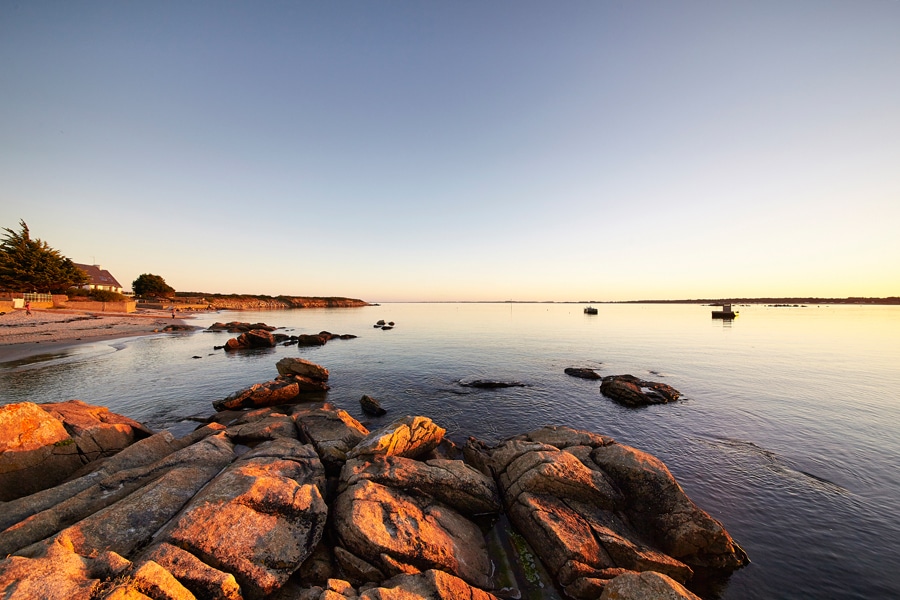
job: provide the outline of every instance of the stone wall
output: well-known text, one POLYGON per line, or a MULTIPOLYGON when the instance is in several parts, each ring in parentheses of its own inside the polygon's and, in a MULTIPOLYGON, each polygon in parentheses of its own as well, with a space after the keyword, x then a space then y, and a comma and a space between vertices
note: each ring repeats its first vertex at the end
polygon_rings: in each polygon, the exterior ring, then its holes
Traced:
POLYGON ((106 312, 119 312, 130 313, 136 311, 136 303, 133 301, 109 302, 85 301, 64 301, 54 305, 58 308, 62 308, 85 311, 106 312))

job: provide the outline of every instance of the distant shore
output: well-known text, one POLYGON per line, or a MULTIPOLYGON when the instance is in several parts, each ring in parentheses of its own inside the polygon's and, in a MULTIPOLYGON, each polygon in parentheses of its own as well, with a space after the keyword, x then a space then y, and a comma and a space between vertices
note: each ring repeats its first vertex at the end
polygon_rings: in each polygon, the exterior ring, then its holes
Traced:
POLYGON ((0 315, 0 363, 14 361, 41 354, 57 352, 82 343, 97 342, 126 337, 149 335, 159 332, 168 325, 186 325, 181 318, 172 319, 170 311, 142 310, 132 313, 102 313, 52 309, 44 310, 32 309, 32 315, 27 315, 25 310, 17 309, 0 315))
POLYGON ((873 305, 900 305, 900 297, 869 298, 859 297, 837 298, 818 298, 812 297, 794 298, 741 298, 707 299, 659 300, 640 300, 611 302, 615 303, 675 304, 711 304, 720 305, 724 303, 731 304, 773 304, 777 305, 796 304, 850 304, 873 305))

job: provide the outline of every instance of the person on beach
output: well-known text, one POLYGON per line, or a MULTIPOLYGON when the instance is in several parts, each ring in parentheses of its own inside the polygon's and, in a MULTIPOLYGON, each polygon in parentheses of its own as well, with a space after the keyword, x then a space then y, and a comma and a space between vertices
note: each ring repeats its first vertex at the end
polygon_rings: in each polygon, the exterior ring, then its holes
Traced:
POLYGON ((27 301, 25 304, 26 314, 27 316, 31 316, 32 315, 31 310, 31 305, 30 301, 27 301))
POLYGON ((175 308, 172 308, 172 319, 175 319, 176 317, 175 312, 175 308))

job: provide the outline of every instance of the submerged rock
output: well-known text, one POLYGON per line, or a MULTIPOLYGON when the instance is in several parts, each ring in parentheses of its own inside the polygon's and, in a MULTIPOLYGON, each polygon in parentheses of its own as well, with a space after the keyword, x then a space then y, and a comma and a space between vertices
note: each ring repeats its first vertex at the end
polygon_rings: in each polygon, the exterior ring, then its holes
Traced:
POLYGON ((363 411, 367 414, 374 416, 384 416, 387 412, 381 405, 379 401, 367 395, 363 395, 360 400, 360 404, 363 411))
POLYGON ((564 373, 571 376, 586 379, 594 380, 601 379, 601 375, 597 374, 595 370, 588 368, 580 368, 571 367, 564 369, 564 373))
POLYGON ((479 379, 480 380, 466 381, 460 381, 459 384, 464 387, 468 387, 484 389, 509 388, 510 387, 528 387, 525 383, 510 381, 484 380, 479 379))

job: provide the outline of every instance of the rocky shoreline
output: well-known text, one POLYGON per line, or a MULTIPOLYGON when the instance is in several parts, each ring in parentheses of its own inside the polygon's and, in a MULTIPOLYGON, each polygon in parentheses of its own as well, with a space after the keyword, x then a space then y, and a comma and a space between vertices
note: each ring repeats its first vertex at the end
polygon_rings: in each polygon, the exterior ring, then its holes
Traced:
POLYGON ((279 296, 273 297, 265 296, 206 294, 202 297, 202 301, 217 310, 274 310, 312 308, 353 308, 371 306, 369 302, 359 299, 336 297, 311 297, 279 296))
POLYGON ((219 411, 192 433, 177 439, 169 432, 154 433, 130 419, 78 401, 45 405, 22 403, 0 407, 0 557, 0 596, 5 599, 100 598, 272 598, 277 600, 563 598, 698 598, 692 591, 705 576, 725 577, 750 561, 718 521, 694 505, 659 459, 597 433, 552 425, 492 445, 473 438, 460 447, 444 437, 445 430, 426 416, 404 416, 372 432, 343 410, 324 401, 328 370, 301 359, 283 359, 278 366, 279 378, 306 378, 321 385, 313 392, 296 386, 265 408, 247 408, 242 400, 216 403, 219 411))

